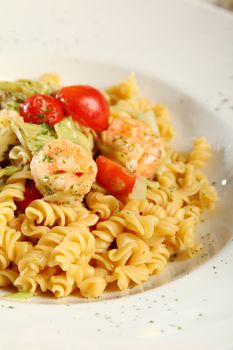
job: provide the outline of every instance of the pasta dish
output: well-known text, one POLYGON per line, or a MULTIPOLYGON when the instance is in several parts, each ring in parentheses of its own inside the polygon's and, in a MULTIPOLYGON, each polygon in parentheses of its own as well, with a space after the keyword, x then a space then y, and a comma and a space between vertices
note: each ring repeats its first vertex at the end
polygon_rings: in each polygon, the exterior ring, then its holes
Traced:
POLYGON ((19 291, 28 292, 32 294, 50 292, 57 298, 68 296, 72 293, 89 298, 95 298, 112 288, 124 290, 147 281, 150 277, 161 273, 169 261, 181 253, 192 259, 203 247, 195 239, 195 231, 204 211, 213 210, 218 197, 216 190, 202 170, 212 155, 211 147, 204 137, 195 138, 190 152, 178 152, 170 144, 174 131, 169 112, 165 106, 152 103, 141 95, 134 75, 130 75, 128 79, 103 91, 87 85, 61 86, 58 75, 45 74, 38 80, 19 80, 12 82, 0 81, 0 287, 5 288, 13 286, 19 291))

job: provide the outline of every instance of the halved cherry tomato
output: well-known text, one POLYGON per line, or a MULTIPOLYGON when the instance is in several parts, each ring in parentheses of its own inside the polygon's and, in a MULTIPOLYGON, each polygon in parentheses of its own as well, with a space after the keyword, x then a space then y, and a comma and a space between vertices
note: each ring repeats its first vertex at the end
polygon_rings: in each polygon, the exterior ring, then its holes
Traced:
POLYGON ((40 192, 36 189, 34 181, 30 180, 29 179, 26 183, 26 188, 24 194, 24 200, 22 201, 17 201, 16 203, 18 208, 22 210, 22 211, 26 211, 25 210, 32 201, 38 199, 42 198, 42 196, 40 192))
POLYGON ((62 120, 64 116, 64 114, 61 103, 53 97, 48 95, 37 94, 27 98, 24 102, 20 107, 20 113, 23 117, 25 122, 30 122, 36 124, 40 124, 45 123, 50 125, 54 125, 62 120))
POLYGON ((104 97, 101 92, 94 88, 90 86, 84 85, 78 85, 76 86, 69 86, 61 88, 58 92, 56 98, 63 103, 63 107, 67 114, 72 116, 74 120, 85 126, 89 127, 97 131, 105 130, 108 126, 109 112, 109 108, 107 103, 104 97))
POLYGON ((136 178, 135 175, 119 164, 109 159, 104 156, 100 156, 96 158, 97 168, 98 166, 97 178, 98 182, 105 188, 112 193, 119 196, 126 196, 131 193, 135 183, 136 178))

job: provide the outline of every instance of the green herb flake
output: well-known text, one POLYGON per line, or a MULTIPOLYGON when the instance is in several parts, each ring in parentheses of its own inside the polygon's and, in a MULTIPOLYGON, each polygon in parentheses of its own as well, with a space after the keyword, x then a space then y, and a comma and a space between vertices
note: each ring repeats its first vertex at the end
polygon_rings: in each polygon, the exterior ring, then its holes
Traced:
POLYGON ((53 157, 49 156, 50 155, 45 155, 43 159, 43 161, 47 161, 48 163, 52 163, 54 161, 53 157))
POLYGON ((53 192, 47 185, 46 187, 46 191, 47 195, 49 195, 53 194, 53 192))
POLYGON ((43 114, 40 114, 36 116, 41 119, 45 119, 47 117, 43 114))

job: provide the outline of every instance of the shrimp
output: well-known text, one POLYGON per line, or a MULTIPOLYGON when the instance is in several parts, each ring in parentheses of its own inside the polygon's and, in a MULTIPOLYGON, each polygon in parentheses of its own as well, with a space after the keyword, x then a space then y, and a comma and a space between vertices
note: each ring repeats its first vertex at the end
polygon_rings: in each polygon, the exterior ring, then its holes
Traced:
POLYGON ((101 142, 105 147, 109 149, 109 153, 114 155, 114 152, 121 153, 125 159, 124 164, 129 170, 138 175, 148 179, 152 179, 158 166, 162 151, 162 144, 160 138, 156 136, 150 127, 145 123, 129 116, 128 114, 119 118, 114 118, 111 122, 107 130, 103 131, 101 134, 101 142))
POLYGON ((91 153, 80 146, 71 142, 71 141, 58 139, 50 142, 40 149, 33 157, 30 165, 31 173, 37 188, 44 196, 59 193, 67 194, 74 197, 81 198, 90 191, 92 185, 95 180, 97 172, 97 167, 91 153))

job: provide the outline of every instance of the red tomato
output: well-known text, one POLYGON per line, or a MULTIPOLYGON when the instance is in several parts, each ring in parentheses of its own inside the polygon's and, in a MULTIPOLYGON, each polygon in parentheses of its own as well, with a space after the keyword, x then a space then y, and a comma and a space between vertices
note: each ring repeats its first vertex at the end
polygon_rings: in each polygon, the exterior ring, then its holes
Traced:
POLYGON ((22 210, 22 211, 26 211, 25 210, 32 201, 38 199, 42 198, 42 196, 38 190, 36 189, 34 181, 30 180, 29 179, 26 183, 26 188, 24 194, 24 200, 22 201, 17 201, 16 203, 18 208, 22 210))
POLYGON ((62 106, 59 101, 57 101, 54 97, 47 95, 40 94, 36 94, 27 98, 21 106, 20 109, 20 113, 24 118, 24 122, 30 122, 36 124, 47 123, 45 124, 53 125, 59 122, 63 119, 64 115, 63 111, 62 106))
POLYGON ((83 125, 91 128, 97 131, 105 130, 108 126, 109 112, 109 108, 107 103, 104 97, 101 92, 94 88, 90 86, 81 85, 77 86, 68 86, 60 89, 56 97, 63 103, 63 107, 67 114, 71 115, 76 121, 83 125))
POLYGON ((119 164, 109 159, 104 156, 100 156, 96 158, 97 168, 98 166, 97 178, 98 182, 105 188, 112 193, 116 195, 121 196, 127 195, 132 192, 135 183, 136 177, 130 172, 125 168, 119 164))

